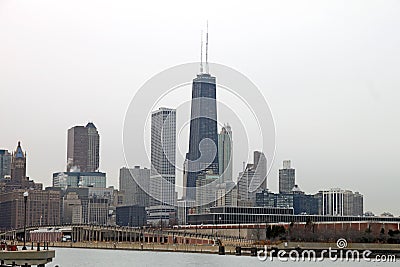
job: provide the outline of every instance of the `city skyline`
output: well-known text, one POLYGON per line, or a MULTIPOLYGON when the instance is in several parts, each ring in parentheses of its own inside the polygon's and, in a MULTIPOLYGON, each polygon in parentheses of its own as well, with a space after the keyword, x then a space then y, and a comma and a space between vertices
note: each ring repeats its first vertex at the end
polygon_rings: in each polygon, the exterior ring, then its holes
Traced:
MULTIPOLYGON (((368 3, 356 21, 351 19, 348 12, 337 10, 344 21, 335 24, 336 17, 311 16, 310 20, 295 26, 285 20, 286 16, 293 16, 292 22, 303 17, 296 12, 272 5, 267 14, 253 10, 256 20, 232 24, 219 20, 216 11, 210 14, 211 33, 213 37, 212 60, 233 66, 253 79, 270 102, 277 126, 277 153, 272 170, 268 177, 268 189, 278 192, 278 170, 283 160, 292 159, 296 168, 296 179, 303 190, 314 193, 323 188, 341 187, 359 191, 365 196, 365 208, 379 214, 387 210, 399 216, 400 210, 392 201, 400 177, 394 167, 399 158, 400 144, 397 138, 400 129, 394 124, 400 111, 395 101, 400 92, 395 89, 400 83, 395 74, 399 53, 395 48, 399 45, 399 37, 380 34, 400 25, 389 5, 376 5, 368 3), (260 32, 256 30, 257 20, 272 27, 260 32), (383 18, 378 15, 384 13, 389 14, 383 18), (298 41, 295 46, 289 41, 298 41), (317 25, 327 25, 327 29, 317 25)), ((15 22, 25 17, 11 8, 11 12, 3 17, 9 20, 13 29, 21 34, 21 40, 14 40, 12 33, 3 33, 16 43, 16 47, 1 43, 1 51, 14 51, 20 54, 18 67, 12 56, 0 54, 4 60, 1 68, 3 75, 0 82, 5 110, 12 110, 16 97, 29 112, 23 114, 18 110, 2 118, 3 127, 0 136, 2 149, 13 150, 16 142, 21 141, 29 154, 28 177, 50 186, 53 172, 65 169, 66 141, 65 131, 71 126, 93 120, 102 133, 101 171, 107 172, 109 184, 117 185, 119 168, 126 165, 123 159, 121 136, 123 116, 130 98, 141 84, 155 73, 171 65, 196 60, 199 26, 205 19, 201 16, 181 27, 178 20, 172 20, 159 28, 152 24, 148 25, 149 35, 142 35, 133 29, 135 37, 115 34, 111 36, 116 40, 105 42, 105 35, 92 36, 96 42, 106 44, 96 48, 96 53, 87 53, 94 43, 84 44, 85 38, 73 33, 65 33, 79 41, 75 44, 67 42, 64 48, 55 49, 39 35, 51 33, 52 25, 39 29, 41 22, 31 17, 28 31, 15 22), (177 39, 161 48, 158 41, 166 29, 177 39), (122 52, 102 59, 97 56, 109 53, 110 49, 121 45, 122 52), (149 54, 140 42, 133 49, 131 45, 137 38, 150 45, 149 54), (155 59, 150 57, 151 53, 166 50, 172 52, 155 59), (28 131, 17 131, 11 127, 18 120, 28 131), (79 113, 63 106, 64 102, 79 108, 79 113), (35 68, 38 63, 50 75, 44 75, 35 68), (149 62, 137 69, 137 62, 147 59, 149 62), (22 48, 23 43, 33 43, 31 48, 22 48), (74 71, 75 61, 83 65, 74 71), (69 90, 62 100, 57 96, 69 90), (91 102, 95 92, 97 99, 91 102), (98 104, 104 109, 96 109, 98 104), (85 52, 83 58, 79 51, 85 52), (64 50, 67 56, 61 56, 64 50)), ((320 4, 312 8, 325 14, 324 6, 320 4)), ((53 40, 57 44, 64 36, 56 33, 53 40)), ((115 18, 112 24, 121 28, 122 22, 115 18)), ((80 24, 76 23, 68 26, 78 30, 80 24)), ((66 27, 60 20, 53 25, 66 27)), ((44 22, 51 15, 44 11, 44 22)), ((147 167, 142 161, 131 163, 147 167)), ((216 10, 221 11, 223 4, 217 4, 216 10)), ((136 19, 128 20, 128 25, 133 25, 136 19)), ((234 14, 240 13, 234 8, 234 14)))
MULTIPOLYGON (((152 126, 152 132, 157 128, 164 135, 161 139, 157 141, 158 143, 163 140, 172 140, 171 138, 175 136, 175 119, 176 115, 175 114, 176 110, 162 107, 152 112, 152 125, 157 121, 157 127, 152 126), (167 121, 165 118, 161 120, 153 118, 157 118, 158 114, 165 117, 166 115, 167 121), (172 112, 173 114, 172 118, 169 117, 172 115, 167 115, 172 112), (168 134, 173 130, 173 134, 168 134), (167 130, 169 126, 172 129, 167 130)), ((278 182, 279 184, 279 193, 289 193, 292 191, 290 188, 294 188, 298 186, 294 178, 294 170, 296 169, 291 168, 291 160, 283 160, 283 168, 279 170, 278 182), (281 175, 286 170, 293 170, 293 177, 289 184, 282 187, 282 183, 288 183, 283 181, 281 175)), ((67 144, 71 143, 75 145, 75 141, 73 141, 74 138, 71 139, 71 132, 78 130, 78 133, 82 135, 90 135, 90 129, 94 129, 94 131, 92 130, 92 136, 95 132, 97 143, 96 141, 94 147, 97 147, 97 151, 93 154, 97 154, 97 166, 98 168, 99 148, 99 135, 96 128, 92 122, 90 122, 85 126, 75 126, 69 129, 68 128, 67 140, 67 144), (80 131, 82 128, 84 131, 80 131)), ((262 168, 266 174, 266 161, 265 156, 261 153, 257 151, 254 151, 254 158, 255 166, 258 164, 256 164, 260 159, 260 158, 264 158, 265 168, 262 168), (260 157, 260 153, 263 156, 260 157)), ((26 153, 27 152, 23 152, 20 146, 20 142, 19 141, 16 151, 10 155, 15 154, 17 158, 20 157, 25 157, 26 153)), ((162 145, 158 144, 156 149, 151 150, 158 151, 162 146, 164 150, 168 147, 173 147, 173 150, 175 150, 175 140, 172 144, 166 143, 162 145)), ((167 164, 172 165, 175 161, 175 153, 169 152, 167 151, 168 156, 165 158, 169 163, 167 164), (172 162, 169 161, 172 160, 172 162)), ((319 193, 324 192, 330 192, 328 191, 342 190, 339 185, 328 189, 324 189, 319 191, 319 193)), ((79 168, 75 168, 78 166, 70 165, 70 163, 67 167, 68 169, 72 167, 70 174, 74 174, 75 171, 79 175, 79 168)), ((154 168, 153 172, 157 172, 155 171, 165 164, 158 163, 152 167, 154 168)), ((66 175, 68 172, 62 173, 53 173, 53 187, 54 185, 54 177, 61 175, 66 175)), ((228 127, 230 132, 230 125, 222 127, 221 133, 227 130, 225 127, 228 127)), ((99 174, 104 175, 104 183, 101 187, 106 187, 105 177, 104 173, 99 172, 99 174)), ((4 155, 10 152, 7 150, 1 150, 4 155)), ((90 155, 90 153, 85 158, 89 159, 94 157, 90 155)), ((130 173, 133 169, 129 170, 124 167, 119 171, 125 169, 130 173)), ((152 133, 152 141, 158 138, 154 138, 154 133, 152 133)), ((266 189, 265 184, 265 180, 262 187, 262 188, 266 189)), ((254 165, 248 163, 248 167, 254 165)), ((239 178, 241 177, 242 173, 239 173, 239 178)), ((120 179, 119 187, 121 187, 121 181, 120 179)), ((67 157, 69 163, 71 159, 67 157)), ((367 214, 371 210, 366 210, 367 214)), ((384 213, 390 212, 388 209, 384 213)), ((145 181, 150 184, 150 179, 149 181, 145 181)), ((352 191, 346 190, 347 193, 352 191)), ((78 145, 82 145, 80 141, 78 145)), ((135 166, 135 169, 137 168, 140 166, 135 166)), ((100 171, 97 168, 96 172, 100 171)), ((88 143, 94 143, 93 142, 85 142, 88 143)), ((153 156, 157 154, 152 153, 153 156)), ((108 184, 109 187, 113 185, 108 184)), ((151 191, 145 191, 151 193, 152 195, 151 191)), ((253 205, 255 205, 255 198, 253 205)), ((68 144, 67 147, 71 147, 68 144)), ((150 175, 150 170, 148 170, 148 171, 150 175)), ((121 173, 119 178, 121 179, 121 173)), ((356 194, 360 194, 357 191, 356 194)), ((218 138, 220 138, 219 133, 218 138)), ((298 189, 293 189, 294 191, 298 189)), ((85 148, 88 145, 86 144, 85 148)), ((129 179, 133 179, 132 177, 129 179)), ((22 175, 25 176, 26 174, 22 175)), ((175 193, 172 194, 175 195, 175 193)), ((81 139, 83 138, 78 138, 81 139)), ((153 143, 152 146, 153 148, 153 143)), ((283 178, 286 179, 288 178, 283 178)), ((174 190, 175 192, 175 187, 174 190)))

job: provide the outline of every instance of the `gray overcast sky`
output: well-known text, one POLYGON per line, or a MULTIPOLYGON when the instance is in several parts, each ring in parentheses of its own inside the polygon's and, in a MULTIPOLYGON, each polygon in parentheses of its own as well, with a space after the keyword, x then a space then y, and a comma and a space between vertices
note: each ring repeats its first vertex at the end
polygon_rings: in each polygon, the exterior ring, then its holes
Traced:
POLYGON ((125 112, 135 92, 147 79, 166 68, 179 64, 198 60, 200 31, 208 18, 210 25, 210 61, 232 67, 248 76, 260 89, 269 102, 276 121, 277 135, 277 155, 268 182, 268 188, 277 191, 277 171, 283 159, 291 159, 297 171, 297 182, 304 191, 314 193, 321 189, 337 187, 359 191, 365 196, 365 209, 378 213, 389 211, 400 216, 398 189, 400 185, 399 162, 400 156, 400 107, 398 103, 400 96, 400 1, 297 1, 261 1, 257 2, 215 1, 157 1, 21 1, 1 0, 0 5, 0 126, 0 147, 14 150, 19 139, 28 154, 28 175, 36 181, 50 185, 52 173, 64 170, 66 162, 66 132, 69 127, 93 121, 101 133, 101 170, 107 172, 109 185, 118 185, 118 169, 124 165, 122 146, 122 128, 125 112))

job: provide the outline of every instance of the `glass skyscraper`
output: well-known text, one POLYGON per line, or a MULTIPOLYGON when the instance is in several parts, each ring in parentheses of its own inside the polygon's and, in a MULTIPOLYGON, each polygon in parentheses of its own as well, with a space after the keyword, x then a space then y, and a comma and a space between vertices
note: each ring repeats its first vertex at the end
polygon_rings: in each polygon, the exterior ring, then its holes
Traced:
POLYGON ((219 174, 218 151, 217 113, 216 96, 216 78, 207 73, 201 73, 193 80, 192 89, 191 114, 190 128, 189 151, 186 156, 187 166, 186 197, 190 199, 194 200, 196 195, 195 190, 197 176, 206 171, 211 171, 215 174, 219 174))
POLYGON ((11 174, 11 153, 7 150, 0 149, 0 180, 5 178, 6 176, 10 176, 11 174))

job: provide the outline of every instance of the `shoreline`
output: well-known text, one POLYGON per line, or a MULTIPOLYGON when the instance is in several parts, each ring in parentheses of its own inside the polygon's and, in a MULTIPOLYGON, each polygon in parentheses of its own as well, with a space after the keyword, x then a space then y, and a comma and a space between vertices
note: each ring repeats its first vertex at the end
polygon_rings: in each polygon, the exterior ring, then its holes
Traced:
MULTIPOLYGON (((157 252, 173 252, 188 253, 211 254, 219 254, 219 246, 215 245, 196 245, 174 244, 154 244, 150 243, 124 242, 115 243, 111 242, 77 242, 73 243, 69 242, 49 242, 49 248, 67 248, 90 249, 120 250, 144 251, 157 252)), ((225 246, 225 255, 235 255, 235 246, 225 246)))

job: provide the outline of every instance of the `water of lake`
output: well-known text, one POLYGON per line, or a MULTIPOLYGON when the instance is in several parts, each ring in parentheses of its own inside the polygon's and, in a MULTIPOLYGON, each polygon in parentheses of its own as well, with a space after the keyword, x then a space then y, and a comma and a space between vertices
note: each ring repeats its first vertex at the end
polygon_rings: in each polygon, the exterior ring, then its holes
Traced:
POLYGON ((286 262, 282 262, 275 258, 272 262, 268 260, 264 261, 260 261, 257 257, 227 255, 223 256, 211 254, 183 253, 167 252, 157 252, 137 251, 115 250, 81 249, 71 248, 56 248, 56 257, 51 264, 47 264, 46 267, 53 267, 58 265, 60 267, 75 267, 90 266, 103 267, 118 266, 122 267, 127 266, 147 266, 152 267, 156 266, 169 267, 186 267, 211 266, 220 267, 227 266, 231 267, 276 266, 296 266, 300 267, 311 266, 327 266, 331 267, 352 266, 358 267, 369 266, 397 266, 398 263, 388 263, 366 262, 362 261, 358 262, 346 262, 325 260, 322 262, 313 262, 305 261, 296 262, 290 261, 286 262))

